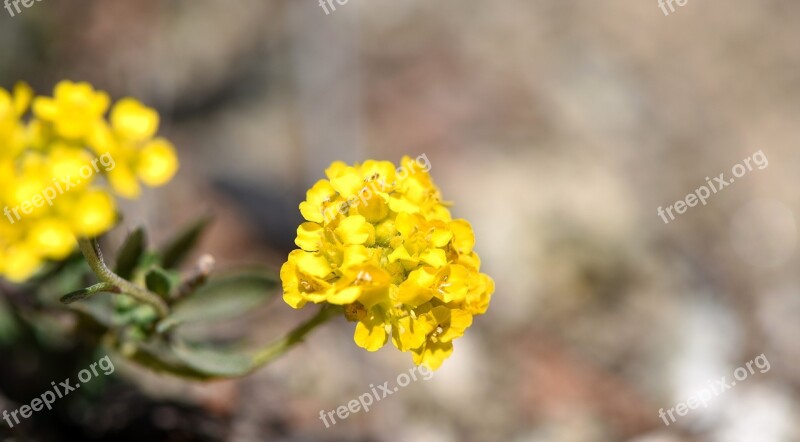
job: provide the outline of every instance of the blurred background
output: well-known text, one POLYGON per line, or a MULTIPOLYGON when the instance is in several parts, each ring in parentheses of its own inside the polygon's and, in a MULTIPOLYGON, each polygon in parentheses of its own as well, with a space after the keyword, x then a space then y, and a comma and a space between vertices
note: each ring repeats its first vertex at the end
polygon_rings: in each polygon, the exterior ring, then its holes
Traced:
MULTIPOLYGON (((298 441, 466 441, 565 442, 800 441, 800 286, 795 213, 800 206, 800 48, 800 3, 789 0, 690 0, 666 16, 656 1, 478 0, 351 0, 321 7, 313 0, 133 0, 60 2, 43 0, 13 17, 0 9, 0 86, 10 88, 17 80, 29 81, 40 94, 49 94, 58 79, 86 80, 115 97, 133 96, 160 110, 163 133, 178 146, 182 167, 174 182, 125 207, 126 219, 107 241, 118 247, 126 231, 145 224, 158 242, 189 220, 211 213, 216 219, 202 246, 224 268, 259 262, 278 268, 290 251, 300 217, 297 205, 331 162, 427 155, 433 176, 457 216, 473 223, 483 267, 498 285, 490 309, 457 344, 453 356, 429 381, 420 381, 326 429, 319 410, 332 410, 411 369, 411 358, 388 346, 372 355, 352 343, 353 326, 343 320, 331 322, 279 362, 245 379, 197 384, 157 375, 114 359, 117 370, 103 387, 58 412, 38 413, 13 440, 298 441), (770 166, 751 172, 666 225, 656 213, 762 149, 770 166), (669 409, 763 353, 771 366, 666 427, 658 410, 669 409)), ((0 408, 12 410, 48 388, 57 368, 72 376, 82 368, 76 349, 65 343, 59 355, 5 338, 0 363, 0 408)), ((313 313, 293 310, 279 300, 245 317, 196 332, 225 337, 246 334, 253 344, 265 343, 313 313)))

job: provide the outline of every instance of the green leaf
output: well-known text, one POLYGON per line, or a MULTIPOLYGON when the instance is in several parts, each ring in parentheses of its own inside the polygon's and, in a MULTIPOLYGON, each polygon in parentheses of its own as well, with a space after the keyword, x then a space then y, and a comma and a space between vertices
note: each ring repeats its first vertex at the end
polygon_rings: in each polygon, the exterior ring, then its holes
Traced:
POLYGON ((121 323, 115 320, 114 305, 115 298, 107 297, 95 297, 82 302, 70 305, 71 309, 78 312, 84 322, 89 322, 93 323, 92 329, 96 331, 95 335, 100 336, 121 323))
POLYGON ((4 298, 0 297, 0 344, 10 344, 16 339, 20 332, 20 326, 15 318, 9 305, 4 298))
POLYGON ((261 305, 273 297, 276 293, 277 280, 270 273, 252 271, 213 279, 204 286, 200 288, 190 297, 175 305, 170 315, 162 320, 158 326, 158 331, 163 332, 177 325, 190 322, 213 321, 234 317, 244 314, 261 305))
POLYGON ((123 352, 125 357, 137 363, 154 371, 169 374, 183 378, 195 380, 210 380, 214 378, 209 374, 193 368, 182 361, 170 348, 165 342, 157 342, 155 343, 140 343, 136 344, 132 352, 123 352))
POLYGON ((206 347, 198 346, 192 346, 181 343, 175 343, 172 348, 178 358, 188 366, 195 370, 213 377, 224 377, 226 378, 242 376, 250 372, 254 367, 254 361, 252 357, 244 354, 206 347))
POLYGON ((133 351, 124 354, 129 359, 152 370, 188 379, 208 381, 215 379, 241 376, 250 372, 254 366, 253 358, 243 354, 184 344, 179 342, 171 345, 162 340, 151 342, 133 344, 133 351))
POLYGON ((158 314, 155 309, 152 305, 142 304, 130 312, 130 316, 133 322, 142 325, 147 325, 152 323, 158 319, 158 314))
POLYGON ((124 279, 130 280, 136 268, 140 263, 146 248, 146 234, 143 228, 139 227, 128 236, 120 250, 117 260, 115 271, 118 275, 124 279))
POLYGON ((164 298, 168 298, 172 290, 173 285, 172 278, 165 270, 158 267, 153 267, 147 272, 145 279, 146 285, 148 289, 164 298))
POLYGON ((84 288, 77 291, 75 291, 63 296, 60 301, 65 304, 69 304, 88 298, 92 293, 88 288, 84 288))
POLYGON ((65 304, 70 304, 90 297, 96 294, 104 292, 114 293, 118 293, 120 292, 118 288, 112 284, 106 283, 100 283, 89 287, 75 291, 63 296, 60 301, 65 304))
POLYGON ((211 219, 206 217, 187 227, 183 232, 179 234, 163 249, 162 256, 162 266, 166 269, 172 269, 178 267, 196 245, 202 234, 206 228, 210 223, 211 219))

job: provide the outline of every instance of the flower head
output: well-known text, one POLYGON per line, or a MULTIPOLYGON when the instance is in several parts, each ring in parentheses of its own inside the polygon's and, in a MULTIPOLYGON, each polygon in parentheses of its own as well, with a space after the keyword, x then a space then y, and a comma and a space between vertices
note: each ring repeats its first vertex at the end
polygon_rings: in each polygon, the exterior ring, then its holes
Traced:
POLYGON ((111 110, 109 123, 102 122, 96 126, 88 142, 96 153, 109 152, 117 161, 117 166, 108 173, 109 182, 117 194, 127 198, 137 198, 141 192, 140 181, 149 186, 160 186, 171 180, 178 168, 178 162, 174 147, 168 140, 161 138, 154 138, 159 124, 159 117, 156 111, 143 105, 132 98, 123 98, 115 104, 111 110))
POLYGON ((369 351, 376 351, 391 340, 399 350, 412 353, 415 362, 436 370, 453 351, 453 340, 463 335, 475 316, 486 312, 494 287, 492 279, 480 272, 480 261, 473 249, 475 241, 471 226, 464 220, 453 220, 429 174, 430 164, 424 154, 415 160, 404 156, 398 169, 387 161, 369 161, 351 166, 336 161, 326 171, 327 179, 318 181, 308 192, 306 200, 299 205, 306 222, 298 227, 296 242, 299 249, 292 251, 281 270, 285 302, 294 308, 302 308, 306 303, 344 305, 345 316, 356 323, 354 341, 369 351))
POLYGON ((150 186, 162 185, 171 179, 178 167, 174 149, 168 141, 154 137, 158 127, 158 113, 131 98, 124 98, 111 107, 110 116, 106 118, 111 103, 108 94, 94 89, 90 84, 63 81, 56 85, 53 97, 34 97, 31 88, 21 82, 10 92, 0 87, 0 230, 0 276, 13 281, 24 281, 34 274, 46 260, 62 260, 74 250, 77 236, 92 237, 108 231, 117 220, 116 204, 113 194, 132 198, 139 194, 139 180, 150 186))
POLYGON ((34 100, 33 109, 36 116, 41 120, 52 124, 56 136, 76 141, 85 139, 102 119, 109 106, 109 96, 104 92, 95 90, 90 84, 85 82, 75 83, 67 81, 61 81, 55 88, 53 97, 38 97, 34 100))

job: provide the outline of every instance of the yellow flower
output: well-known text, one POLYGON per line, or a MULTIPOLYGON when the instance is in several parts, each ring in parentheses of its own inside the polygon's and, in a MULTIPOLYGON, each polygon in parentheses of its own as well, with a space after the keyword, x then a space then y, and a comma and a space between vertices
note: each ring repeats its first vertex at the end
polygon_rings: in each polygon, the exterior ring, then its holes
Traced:
POLYGON ((155 134, 158 128, 159 122, 159 117, 156 111, 143 105, 134 99, 130 98, 125 98, 117 102, 111 112, 111 123, 116 132, 121 138, 135 142, 141 142, 151 139, 155 134))
POLYGON ((65 259, 75 247, 75 237, 69 225, 62 220, 56 219, 44 219, 35 223, 32 227, 30 233, 30 238, 32 249, 41 251, 42 255, 55 260, 65 259))
POLYGON ((109 97, 105 92, 97 91, 89 84, 85 82, 75 83, 68 81, 61 81, 56 86, 53 98, 47 97, 37 97, 34 101, 34 112, 39 119, 52 123, 58 136, 68 139, 79 140, 90 134, 96 124, 101 121, 109 105, 109 97))
POLYGON ((12 94, 0 87, 0 147, 0 160, 6 158, 12 158, 25 148, 25 127, 20 123, 22 115, 26 113, 30 105, 32 94, 30 87, 23 83, 17 83, 12 94))
POLYGON ((106 191, 98 190, 94 190, 82 194, 73 201, 70 220, 73 231, 77 236, 88 237, 94 237, 99 235, 110 229, 116 220, 116 214, 114 200, 106 191))
POLYGON ((150 187, 157 187, 163 185, 171 180, 177 171, 179 165, 174 146, 168 140, 161 138, 152 139, 158 129, 159 119, 156 111, 143 105, 132 98, 124 98, 115 104, 111 112, 110 124, 103 122, 95 127, 89 139, 89 143, 97 154, 109 153, 115 160, 114 168, 108 171, 108 178, 112 187, 117 194, 126 198, 138 198, 141 193, 140 180, 150 187))
POLYGON ((415 160, 404 156, 398 169, 387 161, 370 161, 352 166, 336 161, 326 171, 327 179, 318 181, 307 193, 307 199, 300 204, 300 212, 307 221, 298 227, 296 243, 299 248, 291 252, 281 271, 285 302, 294 308, 301 308, 308 303, 342 305, 348 319, 356 322, 354 338, 356 344, 370 351, 377 351, 391 339, 397 349, 411 353, 415 362, 436 370, 453 351, 453 342, 472 324, 473 316, 483 314, 488 307, 494 288, 492 279, 480 272, 480 260, 473 250, 475 240, 471 225, 463 220, 453 220, 428 172, 427 158, 423 156, 415 160))
POLYGON ((31 276, 41 266, 42 258, 33 247, 14 247, 4 251, 2 264, 0 264, 0 269, 2 269, 4 276, 9 280, 16 283, 23 282, 31 276))
POLYGON ((163 185, 172 179, 178 168, 178 161, 174 148, 170 142, 162 138, 158 138, 144 146, 139 155, 139 160, 136 166, 137 173, 143 182, 148 185, 155 187, 163 185))
POLYGON ((34 97, 31 88, 21 83, 15 86, 13 93, 0 88, 0 243, 0 276, 16 282, 27 280, 48 260, 62 260, 75 249, 76 237, 101 235, 112 227, 117 219, 116 204, 111 191, 126 198, 139 195, 139 180, 150 186, 163 185, 173 177, 179 166, 174 148, 166 139, 154 138, 158 129, 159 117, 156 111, 131 98, 123 98, 114 105, 107 120, 106 115, 110 104, 108 95, 86 83, 62 81, 55 88, 53 97, 34 97))

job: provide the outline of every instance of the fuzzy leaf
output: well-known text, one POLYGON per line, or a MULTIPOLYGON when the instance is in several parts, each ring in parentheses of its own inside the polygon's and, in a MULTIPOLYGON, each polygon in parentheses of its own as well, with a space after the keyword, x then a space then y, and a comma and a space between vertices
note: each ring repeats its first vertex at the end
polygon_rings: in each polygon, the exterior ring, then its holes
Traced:
POLYGON ((276 293, 277 282, 274 276, 260 272, 248 272, 213 279, 199 289, 190 297, 174 306, 171 314, 160 322, 157 331, 162 332, 177 325, 191 322, 214 321, 242 315, 261 305, 273 297, 276 293))
POLYGON ((173 350, 180 360, 193 369, 213 377, 223 377, 228 378, 242 376, 251 371, 254 366, 254 361, 252 357, 248 355, 199 346, 192 346, 180 343, 172 346, 173 350))
POLYGON ((171 292, 174 278, 169 275, 167 271, 158 267, 153 267, 147 272, 145 279, 146 285, 148 289, 166 299, 171 292))
POLYGON ((135 230, 128 236, 119 252, 115 272, 124 279, 130 280, 136 268, 140 263, 146 248, 146 232, 140 227, 135 230))
POLYGON ((203 218, 186 228, 183 232, 179 234, 163 249, 162 256, 162 266, 166 269, 172 269, 178 267, 196 245, 205 229, 210 224, 211 218, 203 218))
POLYGON ((178 342, 170 344, 162 340, 136 344, 133 352, 126 354, 129 359, 152 370, 188 379, 206 381, 210 380, 240 376, 248 373, 254 367, 254 361, 252 357, 246 355, 178 342))
POLYGON ((112 284, 104 283, 100 283, 89 287, 75 291, 63 296, 60 301, 65 304, 70 304, 90 297, 98 293, 106 292, 113 293, 119 293, 119 289, 112 284))

